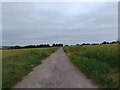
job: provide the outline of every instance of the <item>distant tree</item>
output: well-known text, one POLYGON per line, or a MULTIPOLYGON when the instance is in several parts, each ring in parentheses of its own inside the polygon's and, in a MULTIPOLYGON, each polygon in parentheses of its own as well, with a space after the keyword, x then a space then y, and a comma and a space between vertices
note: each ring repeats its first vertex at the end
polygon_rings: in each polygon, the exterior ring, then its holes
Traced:
POLYGON ((70 45, 66 45, 64 46, 68 46, 70 45))
POLYGON ((117 41, 112 41, 111 44, 113 44, 117 43, 117 41))
POLYGON ((50 47, 49 43, 48 45, 47 43, 46 47, 50 47))
POLYGON ((118 43, 120 43, 120 41, 115 41, 118 43))
POLYGON ((80 44, 76 44, 76 46, 80 46, 80 44))
POLYGON ((54 45, 56 44, 52 44, 52 47, 56 46, 54 45))
POLYGON ((32 45, 24 46, 24 48, 41 48, 46 47, 50 47, 50 45, 48 44, 41 44, 39 45, 32 45))
POLYGON ((84 43, 81 45, 90 45, 90 43, 84 43))
POLYGON ((62 47, 64 45, 62 44, 53 44, 52 47, 62 47))
POLYGON ((120 41, 115 41, 111 42, 112 44, 116 43, 120 43, 120 41))
POLYGON ((10 49, 20 49, 21 47, 17 45, 15 46, 11 46, 10 49))
POLYGON ((24 48, 36 48, 36 46, 34 45, 27 45, 29 46, 24 46, 24 48))
POLYGON ((103 42, 101 43, 103 44, 110 44, 110 43, 105 41, 103 42))
POLYGON ((63 46, 63 44, 58 44, 58 46, 63 46))
POLYGON ((99 45, 99 43, 93 43, 90 45, 99 45))

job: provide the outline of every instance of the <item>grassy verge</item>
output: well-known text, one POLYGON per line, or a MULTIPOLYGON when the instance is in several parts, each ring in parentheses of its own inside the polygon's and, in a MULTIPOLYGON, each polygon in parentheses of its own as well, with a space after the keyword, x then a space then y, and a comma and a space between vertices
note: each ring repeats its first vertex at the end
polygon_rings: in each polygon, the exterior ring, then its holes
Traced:
POLYGON ((33 67, 34 67, 39 64, 41 64, 41 61, 47 57, 52 53, 55 51, 56 51, 57 48, 38 48, 34 49, 23 49, 7 50, 2 50, 2 76, 3 76, 2 79, 2 88, 9 88, 13 87, 16 83, 22 80, 24 76, 25 76, 30 72, 32 71, 33 67))
POLYGON ((119 75, 118 70, 118 45, 116 44, 110 44, 106 45, 94 45, 82 46, 78 46, 64 47, 64 49, 68 56, 71 60, 72 63, 76 66, 90 78, 92 79, 98 84, 102 87, 109 88, 113 88, 118 87, 118 79, 119 75))

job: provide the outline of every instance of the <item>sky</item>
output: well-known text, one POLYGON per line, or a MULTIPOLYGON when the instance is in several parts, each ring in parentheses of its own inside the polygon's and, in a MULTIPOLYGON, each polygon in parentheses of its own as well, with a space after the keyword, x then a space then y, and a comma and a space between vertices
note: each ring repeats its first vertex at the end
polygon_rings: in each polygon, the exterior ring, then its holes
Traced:
POLYGON ((44 2, 46 3, 40 2, 12 2, 3 2, 2 5, 2 44, 6 46, 7 45, 19 45, 40 44, 47 44, 60 43, 72 45, 84 43, 99 43, 105 41, 111 41, 118 40, 118 3, 112 2, 61 2, 44 2))

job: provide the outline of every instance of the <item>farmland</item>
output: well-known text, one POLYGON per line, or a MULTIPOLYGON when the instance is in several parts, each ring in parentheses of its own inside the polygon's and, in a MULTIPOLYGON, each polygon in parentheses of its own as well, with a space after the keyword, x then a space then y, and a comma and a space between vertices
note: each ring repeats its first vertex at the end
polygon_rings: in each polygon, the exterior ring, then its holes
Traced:
MULTIPOLYGON (((77 77, 79 77, 78 74, 79 70, 83 72, 86 76, 89 80, 90 79, 100 87, 109 88, 113 88, 118 87, 119 83, 118 82, 119 73, 118 72, 118 45, 116 44, 102 44, 100 45, 92 45, 72 46, 65 46, 64 49, 65 52, 73 64, 74 67, 75 65, 78 69, 78 73, 77 71, 73 72, 77 74, 70 73, 72 74, 69 77, 73 76, 74 78, 76 74, 77 77)), ((43 60, 49 56, 51 54, 57 50, 57 48, 50 47, 52 48, 36 48, 22 49, 18 49, 2 50, 2 74, 2 84, 3 88, 8 88, 13 87, 20 81, 22 81, 25 76, 32 71, 34 67, 42 63, 42 60, 43 60)), ((48 71, 53 71, 52 76, 54 76, 58 77, 58 74, 55 73, 54 70, 59 73, 60 76, 64 76, 65 72, 67 76, 68 76, 69 71, 66 71, 73 67, 72 66, 69 62, 68 63, 66 58, 67 58, 61 48, 59 51, 50 58, 48 60, 46 63, 43 63, 44 64, 42 68, 46 68, 44 72, 44 70, 41 70, 41 72, 39 72, 40 68, 39 67, 37 72, 42 73, 43 71, 43 76, 42 75, 38 79, 43 79, 43 77, 48 81, 46 81, 45 84, 46 86, 46 82, 49 82, 49 80, 54 80, 55 79, 57 83, 59 81, 63 83, 64 80, 60 79, 60 80, 53 78, 49 77, 49 79, 46 79, 46 77, 44 77, 47 74, 45 73, 50 74, 48 71), (62 70, 64 71, 64 73, 58 72, 62 70), (47 63, 53 61, 55 63, 47 63), (67 67, 68 64, 69 68, 67 67), (47 65, 48 67, 48 68, 46 67, 47 65), (61 66, 63 67, 58 67, 61 66)), ((77 79, 73 78, 72 82, 75 82, 73 83, 68 83, 71 85, 77 84, 75 80, 77 79)), ((86 81, 85 77, 84 80, 78 84, 82 85, 83 82, 87 82, 86 81)), ((40 75, 35 74, 37 77, 40 76, 40 75)), ((67 77, 66 76, 66 80, 69 80, 68 77, 67 77)), ((32 79, 34 79, 34 78, 30 78, 31 79, 30 81, 32 82, 32 79)), ((39 82, 40 86, 42 83, 39 82)), ((36 83, 37 80, 34 82, 36 83)), ((81 80, 80 78, 79 82, 81 80)), ((58 84, 56 83, 55 83, 56 85, 58 84)), ((28 85, 29 86, 30 82, 28 85)), ((58 86, 59 88, 59 83, 58 86)), ((81 86, 82 87, 85 85, 81 86)))
POLYGON ((49 56, 51 54, 58 49, 56 48, 37 48, 33 49, 16 49, 6 50, 2 50, 2 76, 3 76, 2 79, 2 87, 4 88, 8 88, 12 87, 18 82, 22 80, 23 78, 24 77, 29 73, 32 71, 33 67, 34 67, 42 63, 42 60, 49 56))
POLYGON ((69 58, 70 58, 71 62, 81 71, 88 77, 86 78, 90 78, 91 79, 101 87, 110 88, 118 87, 118 79, 119 75, 118 70, 118 45, 116 44, 104 44, 102 45, 90 45, 76 46, 64 47, 64 50, 69 58))

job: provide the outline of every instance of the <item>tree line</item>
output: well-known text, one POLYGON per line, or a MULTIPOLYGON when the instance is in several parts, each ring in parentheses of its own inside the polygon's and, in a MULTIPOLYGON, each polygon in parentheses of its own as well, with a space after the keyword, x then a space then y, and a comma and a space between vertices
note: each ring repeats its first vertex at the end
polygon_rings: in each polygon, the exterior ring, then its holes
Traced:
POLYGON ((42 44, 38 45, 33 45, 21 46, 18 45, 9 47, 9 49, 16 49, 29 48, 39 48, 52 47, 62 47, 64 45, 62 44, 54 44, 51 46, 48 44, 42 44))
MULTIPOLYGON (((16 49, 29 48, 39 48, 52 47, 59 47, 68 46, 70 45, 57 44, 52 44, 51 46, 48 44, 41 44, 39 45, 34 45, 20 46, 18 45, 9 47, 8 49, 16 49)), ((70 46, 77 46, 90 45, 94 45, 107 44, 112 44, 119 43, 119 41, 115 41, 109 42, 105 41, 101 43, 91 43, 93 44, 89 43, 85 43, 73 45, 70 46)))
POLYGON ((101 43, 91 43, 93 44, 89 43, 76 44, 76 46, 80 46, 87 45, 95 45, 108 44, 115 44, 120 42, 118 41, 114 41, 110 42, 104 41, 101 43))

